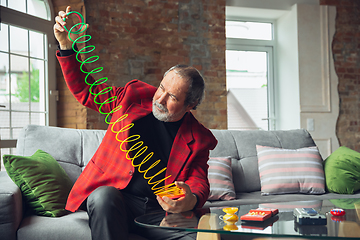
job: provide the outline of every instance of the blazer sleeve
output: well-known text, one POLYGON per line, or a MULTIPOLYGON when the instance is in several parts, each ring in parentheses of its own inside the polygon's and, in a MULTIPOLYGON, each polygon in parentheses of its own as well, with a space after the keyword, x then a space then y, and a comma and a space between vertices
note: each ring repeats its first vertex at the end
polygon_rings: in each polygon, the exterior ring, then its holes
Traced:
POLYGON ((106 83, 107 78, 103 78, 96 80, 93 78, 85 66, 80 63, 76 58, 76 53, 68 56, 60 56, 59 51, 57 51, 57 57, 61 67, 65 81, 69 89, 76 99, 83 105, 94 110, 99 112, 103 114, 108 114, 119 105, 123 96, 124 91, 124 87, 112 87, 107 84, 106 83))

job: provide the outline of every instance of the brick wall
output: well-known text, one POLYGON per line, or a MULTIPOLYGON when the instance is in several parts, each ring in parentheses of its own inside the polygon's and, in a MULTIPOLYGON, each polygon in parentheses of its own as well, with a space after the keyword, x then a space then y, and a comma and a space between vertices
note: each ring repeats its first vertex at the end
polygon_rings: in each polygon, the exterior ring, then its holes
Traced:
POLYGON ((337 11, 336 22, 336 32, 333 40, 332 47, 335 66, 335 70, 339 79, 338 89, 340 101, 340 111, 336 129, 336 133, 341 146, 346 146, 356 151, 360 151, 360 66, 360 0, 320 0, 320 4, 325 5, 331 5, 336 6, 337 11))
MULTIPOLYGON (((57 125, 60 127, 83 129, 87 128, 87 114, 89 110, 76 101, 68 89, 65 83, 59 64, 57 63, 56 73, 57 79, 57 88, 59 92, 59 100, 57 104, 57 125)), ((53 0, 52 2, 54 10, 56 16, 60 10, 65 11, 68 4, 71 4, 73 11, 77 11, 81 13, 86 16, 85 12, 85 8, 84 4, 82 0, 73 0, 69 3, 68 1, 62 0, 53 0)))
MULTIPOLYGON (((207 88, 204 102, 194 113, 198 120, 203 123, 206 127, 223 129, 227 128, 226 99, 225 42, 225 0, 169 0, 165 1, 159 0, 124 0, 120 1, 108 0, 86 0, 85 5, 87 21, 91 26, 86 33, 92 36, 91 44, 97 48, 90 55, 97 55, 101 58, 95 63, 87 66, 91 69, 101 66, 105 69, 94 77, 98 78, 106 76, 110 85, 122 86, 133 79, 138 79, 158 87, 165 71, 174 65, 181 63, 191 65, 200 70, 205 79, 207 88)), ((59 126, 78 128, 103 129, 107 127, 104 121, 104 116, 77 104, 66 88, 62 78, 62 74, 58 72, 58 88, 60 92, 60 100, 58 106, 59 126)), ((63 6, 63 0, 53 0, 53 5, 57 7, 63 6)), ((82 2, 77 0, 72 0, 73 5, 82 2)))

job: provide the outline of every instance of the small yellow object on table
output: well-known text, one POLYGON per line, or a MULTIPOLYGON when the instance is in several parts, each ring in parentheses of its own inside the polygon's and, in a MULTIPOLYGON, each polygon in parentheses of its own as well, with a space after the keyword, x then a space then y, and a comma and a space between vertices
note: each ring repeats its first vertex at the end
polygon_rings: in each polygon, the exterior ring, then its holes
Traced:
POLYGON ((223 209, 223 210, 226 214, 223 217, 224 222, 225 221, 234 222, 238 221, 239 218, 238 217, 235 213, 239 210, 238 209, 237 207, 228 207, 223 209))
POLYGON ((223 210, 226 214, 223 217, 224 222, 228 225, 226 225, 222 228, 227 231, 236 230, 238 230, 238 227, 234 224, 238 221, 239 217, 235 214, 238 210, 238 208, 236 207, 228 207, 223 209, 223 210))

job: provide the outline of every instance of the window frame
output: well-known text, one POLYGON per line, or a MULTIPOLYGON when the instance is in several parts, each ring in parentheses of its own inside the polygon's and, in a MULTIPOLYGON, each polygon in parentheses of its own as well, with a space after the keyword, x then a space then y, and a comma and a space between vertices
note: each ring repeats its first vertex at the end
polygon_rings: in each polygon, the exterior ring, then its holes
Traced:
MULTIPOLYGON (((45 55, 47 59, 45 62, 45 87, 46 109, 48 112, 46 119, 45 124, 49 126, 57 126, 57 118, 56 109, 57 105, 56 74, 56 62, 55 55, 57 47, 57 44, 53 34, 53 23, 51 20, 47 20, 25 13, 0 5, 0 18, 2 23, 34 31, 40 32, 47 35, 45 43, 44 41, 45 49, 45 55)), ((0 135, 0 153, 2 148, 15 148, 17 140, 15 139, 1 139, 0 135)), ((45 0, 44 2, 46 7, 50 14, 50 19, 53 19, 52 6, 50 2, 45 0)))
POLYGON ((226 21, 252 22, 267 23, 271 23, 273 26, 272 36, 272 40, 243 39, 239 38, 226 38, 226 50, 245 51, 255 51, 267 52, 268 68, 268 84, 267 88, 268 94, 268 118, 263 120, 268 120, 269 130, 276 130, 276 121, 275 98, 275 65, 276 43, 275 38, 276 34, 276 26, 274 20, 266 19, 249 18, 243 17, 227 16, 226 21))

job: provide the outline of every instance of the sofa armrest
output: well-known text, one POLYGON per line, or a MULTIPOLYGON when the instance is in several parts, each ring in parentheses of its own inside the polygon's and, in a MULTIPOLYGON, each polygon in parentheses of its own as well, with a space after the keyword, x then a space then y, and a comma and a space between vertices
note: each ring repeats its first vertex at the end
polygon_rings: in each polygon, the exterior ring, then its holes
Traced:
POLYGON ((5 239, 14 240, 16 239, 16 232, 18 228, 23 217, 22 195, 21 191, 8 175, 6 171, 0 171, 0 234, 1 238, 5 239))

